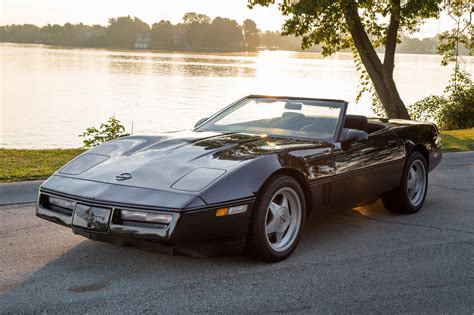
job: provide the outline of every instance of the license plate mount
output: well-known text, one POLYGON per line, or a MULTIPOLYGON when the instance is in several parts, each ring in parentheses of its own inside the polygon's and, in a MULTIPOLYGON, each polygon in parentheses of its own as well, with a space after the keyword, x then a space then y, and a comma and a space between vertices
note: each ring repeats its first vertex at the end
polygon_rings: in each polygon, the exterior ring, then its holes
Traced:
POLYGON ((72 225, 79 228, 91 230, 99 232, 106 232, 108 229, 109 222, 111 211, 111 209, 95 207, 81 204, 77 204, 75 208, 73 216, 72 225))

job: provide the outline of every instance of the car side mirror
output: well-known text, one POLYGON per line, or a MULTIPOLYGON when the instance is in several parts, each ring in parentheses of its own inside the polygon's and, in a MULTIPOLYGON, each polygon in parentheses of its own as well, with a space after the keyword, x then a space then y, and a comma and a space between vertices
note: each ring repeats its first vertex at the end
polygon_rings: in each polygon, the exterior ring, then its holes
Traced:
POLYGON ((352 129, 347 129, 347 131, 341 144, 343 150, 348 150, 355 142, 367 140, 368 138, 368 133, 364 131, 360 130, 352 129))
POLYGON ((200 119, 194 126, 194 128, 196 128, 206 121, 207 119, 208 121, 208 117, 207 117, 200 119))

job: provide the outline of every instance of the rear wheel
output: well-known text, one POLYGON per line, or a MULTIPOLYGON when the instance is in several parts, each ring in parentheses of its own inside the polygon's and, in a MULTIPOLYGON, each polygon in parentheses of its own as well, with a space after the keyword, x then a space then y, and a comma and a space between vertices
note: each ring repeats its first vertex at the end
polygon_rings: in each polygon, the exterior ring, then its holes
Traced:
POLYGON ((283 260, 290 256, 295 249, 300 239, 306 216, 306 206, 303 192, 297 181, 291 177, 287 176, 280 176, 275 178, 272 182, 264 187, 257 198, 253 211, 254 211, 250 225, 249 238, 249 246, 253 254, 260 259, 271 262, 275 262, 283 260))
POLYGON ((385 207, 392 212, 410 214, 418 212, 422 207, 426 197, 428 182, 428 174, 426 160, 420 152, 414 152, 409 157, 405 167, 401 185, 395 189, 383 195, 382 200, 385 207))

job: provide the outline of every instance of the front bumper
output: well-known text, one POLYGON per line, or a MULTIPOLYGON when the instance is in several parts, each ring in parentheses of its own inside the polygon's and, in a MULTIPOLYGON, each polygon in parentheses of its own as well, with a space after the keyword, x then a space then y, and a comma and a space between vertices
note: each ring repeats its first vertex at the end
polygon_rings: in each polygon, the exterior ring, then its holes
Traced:
POLYGON ((94 240, 104 241, 124 246, 133 246, 149 250, 154 250, 169 253, 183 254, 193 256, 211 256, 230 253, 240 253, 244 249, 253 202, 253 198, 233 201, 226 204, 212 205, 190 209, 165 209, 147 208, 114 204, 68 196, 54 192, 40 191, 40 196, 37 205, 36 216, 71 228, 74 233, 87 237, 94 240), (110 210, 110 215, 103 230, 93 230, 95 224, 91 224, 92 228, 87 228, 75 225, 74 214, 77 205, 110 210), (130 225, 120 221, 120 210, 156 212, 170 214, 172 218, 170 224, 152 224, 130 225), (244 204, 248 205, 247 211, 243 213, 216 217, 216 209, 244 204), (74 204, 74 209, 59 209, 44 203, 43 199, 51 197, 60 198, 74 204))

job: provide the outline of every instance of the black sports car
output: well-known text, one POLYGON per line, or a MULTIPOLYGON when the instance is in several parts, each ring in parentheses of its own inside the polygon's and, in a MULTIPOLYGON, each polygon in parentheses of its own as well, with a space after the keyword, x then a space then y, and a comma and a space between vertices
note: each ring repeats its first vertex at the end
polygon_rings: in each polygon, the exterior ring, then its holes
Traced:
POLYGON ((346 115, 347 105, 346 101, 289 97, 248 96, 230 105, 211 117, 200 120, 194 129, 155 136, 131 136, 104 143, 79 156, 58 171, 41 186, 37 208, 37 216, 72 228, 73 232, 92 239, 192 255, 207 255, 248 249, 259 258, 268 261, 279 261, 288 257, 298 245, 306 218, 310 213, 320 213, 372 202, 381 197, 388 211, 415 214, 422 206, 427 192, 428 172, 438 165, 442 157, 440 137, 437 128, 432 124, 398 120, 368 119, 364 116, 346 115))

